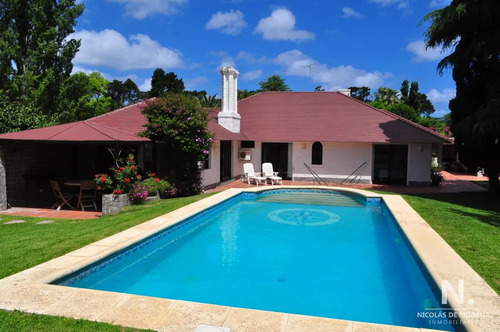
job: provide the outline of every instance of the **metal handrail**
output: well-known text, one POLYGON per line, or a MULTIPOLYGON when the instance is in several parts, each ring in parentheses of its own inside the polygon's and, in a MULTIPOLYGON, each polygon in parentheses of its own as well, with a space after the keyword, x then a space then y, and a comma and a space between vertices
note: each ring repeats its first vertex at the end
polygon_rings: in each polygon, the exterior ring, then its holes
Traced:
MULTIPOLYGON (((357 168, 348 176, 340 183, 343 184, 353 175, 359 170, 366 164, 368 163, 366 162, 364 162, 357 168)), ((357 174, 350 182, 350 183, 354 183, 352 182, 357 178, 359 174, 357 174)))
POLYGON ((319 183, 317 184, 322 184, 322 183, 327 186, 329 185, 309 166, 305 163, 304 162, 305 167, 306 167, 313 177, 313 185, 316 180, 319 183))

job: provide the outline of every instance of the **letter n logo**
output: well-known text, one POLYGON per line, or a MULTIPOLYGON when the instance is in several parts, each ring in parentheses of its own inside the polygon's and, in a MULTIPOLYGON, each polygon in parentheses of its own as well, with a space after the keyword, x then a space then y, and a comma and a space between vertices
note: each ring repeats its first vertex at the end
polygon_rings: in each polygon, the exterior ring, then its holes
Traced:
POLYGON ((441 300, 441 304, 448 304, 448 294, 449 294, 460 304, 464 304, 464 280, 459 280, 458 283, 458 293, 456 290, 451 284, 448 280, 442 280, 441 285, 442 296, 441 300))

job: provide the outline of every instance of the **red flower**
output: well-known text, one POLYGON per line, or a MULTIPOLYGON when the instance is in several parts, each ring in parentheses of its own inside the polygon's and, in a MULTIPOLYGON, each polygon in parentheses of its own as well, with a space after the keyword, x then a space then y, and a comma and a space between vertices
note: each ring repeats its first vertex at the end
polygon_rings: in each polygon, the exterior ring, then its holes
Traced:
POLYGON ((115 173, 118 173, 119 171, 120 170, 115 170, 115 173))
POLYGON ((159 182, 159 178, 157 178, 156 177, 155 182, 159 182))
POLYGON ((100 176, 97 174, 96 173, 95 178, 98 178, 100 176))
POLYGON ((124 167, 120 167, 120 170, 123 171, 124 169, 124 167))
POLYGON ((97 190, 101 190, 102 189, 99 185, 97 188, 97 190))
POLYGON ((106 182, 106 180, 104 176, 101 177, 101 182, 106 182))
POLYGON ((128 179, 127 177, 125 180, 126 183, 129 183, 130 181, 129 177, 128 179))
POLYGON ((154 173, 152 173, 153 178, 155 176, 157 175, 154 173))
POLYGON ((141 179, 141 175, 138 175, 138 179, 141 179))
POLYGON ((116 189, 115 191, 114 189, 114 194, 121 194, 122 193, 121 190, 116 189))
POLYGON ((134 169, 136 167, 133 165, 131 165, 131 169, 134 169))

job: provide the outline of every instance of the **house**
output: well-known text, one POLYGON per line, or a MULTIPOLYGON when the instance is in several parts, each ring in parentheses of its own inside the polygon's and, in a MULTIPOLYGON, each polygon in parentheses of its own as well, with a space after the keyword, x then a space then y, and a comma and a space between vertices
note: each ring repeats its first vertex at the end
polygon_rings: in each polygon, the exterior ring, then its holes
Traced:
POLYGON ((271 162, 283 178, 297 181, 313 179, 305 163, 326 182, 341 182, 349 178, 361 183, 381 183, 411 185, 429 184, 431 159, 433 153, 440 158, 443 143, 450 143, 446 137, 387 111, 374 108, 349 96, 349 89, 338 92, 263 92, 237 102, 237 81, 238 73, 233 67, 225 67, 221 69, 223 90, 222 108, 213 121, 240 137, 232 140, 218 137, 212 149, 211 167, 204 171, 205 186, 236 177, 242 173, 244 163, 251 162, 258 171, 263 162, 271 162))
MULTIPOLYGON (((238 71, 231 67, 222 67, 222 108, 210 111, 209 129, 215 133, 215 139, 203 171, 203 186, 210 187, 242 175, 244 163, 251 162, 256 170, 260 170, 262 162, 271 162, 284 179, 312 181, 312 176, 307 166, 327 182, 340 182, 348 179, 363 183, 384 183, 410 185, 430 183, 430 168, 432 153, 441 156, 442 144, 449 142, 447 138, 419 125, 384 110, 379 110, 350 97, 348 89, 337 92, 263 92, 240 101, 236 100, 238 71)), ((162 168, 161 157, 149 139, 138 136, 146 122, 139 103, 90 119, 73 123, 0 135, 0 208, 7 208, 7 201, 13 205, 25 205, 35 201, 51 200, 53 196, 47 195, 49 178, 91 178, 94 174, 108 170, 119 152, 135 151, 139 164, 143 169, 155 170, 161 175, 167 171, 162 168)))

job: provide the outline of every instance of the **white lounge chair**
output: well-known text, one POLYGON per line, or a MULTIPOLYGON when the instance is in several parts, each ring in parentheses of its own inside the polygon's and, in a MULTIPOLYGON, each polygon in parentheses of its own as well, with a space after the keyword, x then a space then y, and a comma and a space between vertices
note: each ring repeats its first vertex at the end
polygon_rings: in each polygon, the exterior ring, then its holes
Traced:
POLYGON ((266 177, 260 175, 260 173, 256 173, 254 170, 253 164, 251 163, 246 163, 243 165, 244 169, 244 178, 248 183, 249 184, 253 181, 257 185, 260 183, 266 184, 266 177))
POLYGON ((273 165, 270 163, 263 163, 262 165, 262 169, 263 175, 265 178, 270 180, 272 185, 277 184, 282 184, 282 178, 278 176, 278 172, 274 172, 273 169, 273 165))

